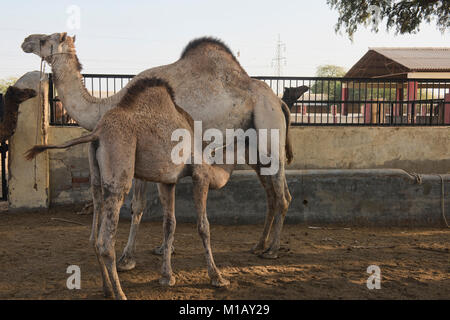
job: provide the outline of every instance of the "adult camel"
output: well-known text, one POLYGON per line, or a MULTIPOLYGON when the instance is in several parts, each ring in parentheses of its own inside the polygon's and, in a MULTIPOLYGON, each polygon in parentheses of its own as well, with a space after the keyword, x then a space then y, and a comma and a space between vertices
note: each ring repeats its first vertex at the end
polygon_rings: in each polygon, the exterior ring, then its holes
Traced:
MULTIPOLYGON (((278 171, 272 175, 261 175, 262 165, 252 164, 267 195, 267 212, 263 232, 257 243, 251 251, 265 258, 277 258, 284 219, 291 200, 285 176, 285 163, 292 161, 293 155, 288 133, 290 121, 290 113, 287 107, 264 82, 250 78, 228 47, 221 41, 211 38, 202 38, 191 41, 184 49, 179 60, 171 64, 148 69, 138 74, 121 90, 114 95, 104 99, 92 97, 84 85, 81 74, 81 65, 77 57, 74 43, 76 37, 69 37, 66 32, 50 34, 34 34, 27 37, 22 44, 23 52, 36 54, 50 64, 55 85, 59 96, 69 115, 82 127, 90 131, 94 129, 97 123, 107 111, 117 106, 119 102, 136 81, 146 78, 159 78, 167 81, 176 94, 176 103, 195 120, 202 121, 203 130, 214 128, 226 135, 226 129, 244 129, 249 128, 274 130, 279 130, 278 171), (272 234, 272 241, 268 244, 269 234, 272 234)), ((119 270, 129 270, 135 267, 134 251, 137 232, 145 204, 146 182, 136 178, 132 204, 132 219, 129 240, 118 263, 119 270)))

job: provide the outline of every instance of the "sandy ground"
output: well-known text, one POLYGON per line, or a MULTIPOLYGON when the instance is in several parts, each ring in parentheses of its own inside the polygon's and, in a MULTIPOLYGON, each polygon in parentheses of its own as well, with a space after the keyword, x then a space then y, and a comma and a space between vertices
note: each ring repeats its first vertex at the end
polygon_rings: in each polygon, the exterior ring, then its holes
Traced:
MULTIPOLYGON (((280 258, 276 260, 264 260, 253 255, 247 251, 256 241, 262 229, 260 225, 225 226, 213 225, 211 230, 213 250, 217 264, 231 284, 228 288, 215 289, 209 285, 201 242, 194 224, 178 224, 175 237, 176 253, 173 257, 173 267, 177 283, 171 288, 161 287, 158 282, 161 258, 151 254, 151 249, 159 244, 162 232, 161 223, 142 223, 138 240, 137 265, 134 270, 120 274, 122 286, 129 299, 450 299, 450 230, 440 229, 391 229, 345 228, 312 229, 304 225, 285 225, 280 258), (369 265, 378 265, 381 269, 381 290, 369 290, 365 284, 369 275, 366 271, 369 265)), ((44 213, 0 213, 0 299, 102 299, 100 272, 94 252, 88 241, 91 217, 76 215, 74 209, 60 209, 44 213), (67 275, 66 270, 69 265, 78 265, 81 269, 81 290, 67 290, 66 285, 67 275), (80 222, 84 226, 51 219, 61 218, 80 222)), ((119 256, 126 242, 130 221, 120 221, 116 247, 119 256)))

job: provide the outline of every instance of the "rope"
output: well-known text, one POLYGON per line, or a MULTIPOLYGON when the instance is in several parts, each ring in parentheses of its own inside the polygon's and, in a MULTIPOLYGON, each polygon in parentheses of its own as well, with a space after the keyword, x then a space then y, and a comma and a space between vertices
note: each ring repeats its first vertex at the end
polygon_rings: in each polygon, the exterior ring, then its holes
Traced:
POLYGON ((444 183, 444 179, 442 175, 438 174, 441 180, 441 209, 443 220, 447 228, 450 228, 450 227, 446 218, 445 213, 445 194, 444 183))
MULTIPOLYGON (((44 58, 41 59, 40 68, 39 81, 38 92, 39 110, 37 111, 41 111, 41 118, 37 117, 36 127, 35 138, 35 145, 37 145, 38 144, 39 128, 40 121, 42 120, 43 107, 42 90, 42 84, 43 78, 45 71, 45 67, 44 58)), ((34 160, 34 183, 33 187, 37 192, 37 157, 35 157, 34 160)))
MULTIPOLYGON (((44 128, 45 114, 44 103, 42 95, 42 81, 44 80, 45 70, 45 63, 47 58, 60 54, 74 54, 72 53, 64 53, 66 52, 58 53, 60 52, 53 53, 53 46, 51 46, 51 53, 46 56, 41 58, 40 67, 39 84, 38 89, 39 109, 41 117, 37 117, 36 129, 35 136, 35 145, 38 145, 39 128, 40 123, 42 123, 42 131, 44 134, 44 128)), ((34 159, 34 183, 33 187, 37 192, 37 156, 34 159)), ((41 53, 41 46, 40 51, 41 53)))
POLYGON ((409 175, 413 177, 416 181, 417 184, 421 185, 423 181, 422 176, 423 175, 414 172, 410 173, 408 172, 409 175))
MULTIPOLYGON (((435 174, 440 178, 441 182, 441 193, 440 206, 442 217, 446 227, 450 229, 450 226, 446 218, 445 213, 445 185, 443 176, 440 174, 435 174)), ((417 184, 421 185, 423 181, 422 175, 414 172, 411 173, 406 171, 406 173, 412 177, 415 181, 417 184)))

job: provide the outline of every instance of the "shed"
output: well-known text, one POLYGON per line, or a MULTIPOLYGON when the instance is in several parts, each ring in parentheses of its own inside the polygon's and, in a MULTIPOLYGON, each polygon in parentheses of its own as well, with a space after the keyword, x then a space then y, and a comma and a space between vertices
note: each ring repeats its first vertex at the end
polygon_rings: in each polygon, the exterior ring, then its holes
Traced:
POLYGON ((419 78, 450 79, 450 47, 377 47, 375 48, 369 48, 369 50, 347 73, 344 77, 351 78, 392 78, 396 79, 419 78))

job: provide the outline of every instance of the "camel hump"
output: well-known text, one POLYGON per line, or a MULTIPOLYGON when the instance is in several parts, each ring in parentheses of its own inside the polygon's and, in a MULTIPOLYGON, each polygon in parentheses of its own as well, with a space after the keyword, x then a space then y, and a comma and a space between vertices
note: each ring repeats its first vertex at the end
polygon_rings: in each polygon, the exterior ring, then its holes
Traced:
POLYGON ((201 37, 203 38, 198 38, 191 41, 188 44, 184 49, 181 55, 180 59, 181 59, 185 58, 188 54, 205 45, 213 45, 217 47, 231 55, 234 59, 236 59, 233 53, 229 47, 221 40, 213 37, 201 37))
POLYGON ((173 103, 175 104, 175 96, 174 92, 172 88, 167 81, 160 78, 153 77, 149 78, 143 78, 138 80, 131 85, 127 90, 127 91, 120 101, 119 104, 120 106, 125 107, 133 105, 137 100, 140 94, 146 90, 153 87, 164 87, 169 95, 173 103))

